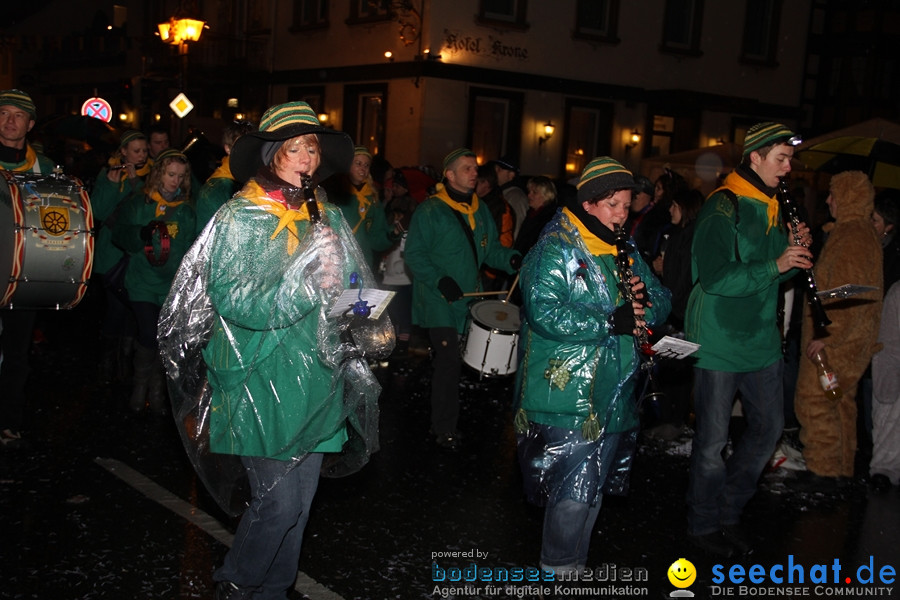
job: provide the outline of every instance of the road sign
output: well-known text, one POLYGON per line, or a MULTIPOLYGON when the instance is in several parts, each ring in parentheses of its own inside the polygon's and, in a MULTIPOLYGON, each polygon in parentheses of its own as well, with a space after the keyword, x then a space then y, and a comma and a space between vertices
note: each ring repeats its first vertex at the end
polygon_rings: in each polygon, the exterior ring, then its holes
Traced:
POLYGON ((194 106, 183 92, 182 92, 172 100, 169 106, 178 117, 182 118, 188 114, 192 110, 194 106))
POLYGON ((99 119, 105 122, 110 122, 112 115, 112 109, 109 103, 104 99, 97 97, 93 97, 86 100, 81 107, 81 115, 99 119))

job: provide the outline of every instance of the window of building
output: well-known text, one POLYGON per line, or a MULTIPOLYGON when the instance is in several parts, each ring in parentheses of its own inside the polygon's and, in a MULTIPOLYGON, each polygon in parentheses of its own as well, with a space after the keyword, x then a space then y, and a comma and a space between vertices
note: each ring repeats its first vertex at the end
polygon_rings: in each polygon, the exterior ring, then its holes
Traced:
POLYGON ((777 42, 780 19, 782 0, 748 0, 746 8, 741 59, 745 62, 774 65, 777 49, 777 42))
POLYGON ((469 116, 469 135, 468 146, 476 155, 479 164, 485 164, 504 155, 518 157, 521 145, 521 127, 523 95, 519 93, 480 88, 473 88, 470 93, 469 116))
POLYGON ((328 24, 328 0, 294 0, 292 31, 327 28, 328 24))
POLYGON ((657 114, 653 116, 653 126, 651 134, 650 147, 650 156, 657 156, 670 154, 672 151, 672 142, 675 130, 675 118, 671 116, 657 114))
POLYGON ((666 0, 663 34, 661 50, 674 53, 700 55, 700 41, 703 10, 703 0, 666 0))
POLYGON ((478 18, 479 21, 487 25, 521 29, 527 29, 529 25, 526 20, 526 16, 527 0, 480 0, 478 18))
POLYGON ((343 130, 350 134, 357 144, 366 146, 373 155, 378 154, 385 155, 385 139, 387 86, 383 84, 372 84, 370 85, 354 85, 346 86, 344 94, 344 115, 343 130))
POLYGON ((613 118, 612 106, 604 103, 569 100, 566 103, 566 122, 563 128, 564 140, 563 171, 566 179, 580 176, 584 168, 594 157, 611 154, 611 130, 613 118))
POLYGON ((578 0, 576 6, 576 19, 574 36, 578 38, 615 43, 619 42, 617 32, 619 0, 578 0))
POLYGON ((383 21, 388 21, 391 19, 390 0, 351 0, 350 7, 350 15, 347 21, 348 24, 359 23, 367 23, 383 21))
POLYGON ((298 101, 304 101, 318 114, 324 113, 324 102, 325 90, 324 86, 290 86, 287 91, 287 99, 289 102, 298 101))

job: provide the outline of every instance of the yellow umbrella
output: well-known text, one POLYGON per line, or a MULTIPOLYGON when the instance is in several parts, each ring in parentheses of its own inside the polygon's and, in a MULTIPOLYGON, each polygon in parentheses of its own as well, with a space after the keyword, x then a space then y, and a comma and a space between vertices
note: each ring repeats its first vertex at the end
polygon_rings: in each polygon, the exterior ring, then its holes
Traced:
POLYGON ((809 168, 834 174, 845 171, 858 170, 868 174, 875 187, 886 187, 900 189, 900 145, 875 137, 841 136, 808 146, 798 152, 797 158, 809 168))

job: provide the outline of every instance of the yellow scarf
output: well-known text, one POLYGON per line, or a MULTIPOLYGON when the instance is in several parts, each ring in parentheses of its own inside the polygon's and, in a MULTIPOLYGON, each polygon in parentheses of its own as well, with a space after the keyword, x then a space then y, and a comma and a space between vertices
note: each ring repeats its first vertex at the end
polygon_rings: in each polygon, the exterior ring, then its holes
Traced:
MULTIPOLYGON (((265 191, 255 181, 251 180, 246 185, 242 195, 261 208, 279 219, 278 225, 269 239, 274 240, 282 230, 287 229, 290 234, 287 240, 287 251, 290 256, 295 252, 299 244, 299 234, 295 221, 309 221, 309 212, 305 203, 298 209, 287 208, 284 204, 267 196, 265 191)), ((321 202, 317 201, 320 213, 324 215, 324 208, 321 202)))
POLYGON ((370 207, 373 203, 372 199, 375 198, 375 192, 370 186, 369 181, 366 181, 361 189, 357 190, 356 186, 352 186, 352 190, 358 201, 358 208, 359 220, 353 228, 354 235, 365 220, 366 214, 370 207))
POLYGON ((12 171, 17 172, 31 171, 33 168, 37 160, 37 154, 33 149, 30 144, 26 144, 26 153, 25 160, 23 164, 14 168, 12 171))
POLYGON ((213 179, 220 178, 225 179, 236 180, 230 169, 229 155, 227 155, 223 158, 219 167, 210 175, 209 179, 213 179))
MULTIPOLYGON (((151 169, 151 162, 149 159, 142 168, 136 169, 136 173, 138 177, 143 178, 147 176, 151 169)), ((119 191, 123 193, 125 184, 128 180, 128 175, 127 170, 123 168, 120 177, 120 186, 119 191)), ((118 166, 123 164, 120 156, 109 158, 108 163, 108 167, 118 166)))
POLYGON ((765 204, 768 223, 766 233, 768 234, 771 228, 778 225, 779 204, 775 196, 767 197, 755 186, 735 172, 731 172, 726 178, 722 187, 714 191, 714 193, 724 188, 728 188, 733 191, 736 195, 750 198, 756 200, 765 204))
POLYGON ((158 218, 165 215, 168 208, 174 208, 184 203, 184 199, 172 201, 168 201, 157 191, 155 190, 149 193, 150 199, 156 202, 155 216, 158 218))
POLYGON ((616 256, 617 252, 617 248, 613 245, 606 243, 590 231, 569 209, 564 207, 562 211, 577 229, 591 254, 595 256, 608 255, 616 256))
POLYGON ((437 192, 435 196, 452 208, 454 210, 467 215, 470 226, 473 231, 476 229, 476 222, 474 216, 478 209, 479 203, 477 195, 473 194, 471 204, 457 202, 451 199, 443 184, 439 183, 436 186, 437 192))

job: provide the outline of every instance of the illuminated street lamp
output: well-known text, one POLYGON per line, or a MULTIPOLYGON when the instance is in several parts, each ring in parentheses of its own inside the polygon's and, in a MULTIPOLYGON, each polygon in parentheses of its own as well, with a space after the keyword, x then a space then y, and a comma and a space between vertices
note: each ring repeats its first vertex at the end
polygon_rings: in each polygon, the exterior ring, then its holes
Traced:
POLYGON ((169 21, 158 24, 158 30, 161 41, 168 44, 180 46, 187 42, 195 42, 199 40, 205 25, 204 21, 186 18, 178 19, 171 17, 169 21))

